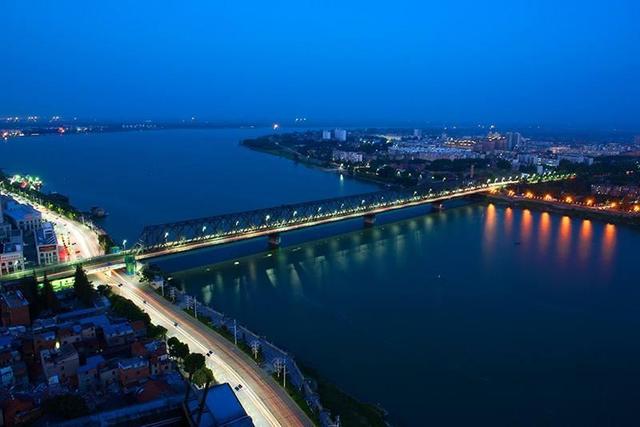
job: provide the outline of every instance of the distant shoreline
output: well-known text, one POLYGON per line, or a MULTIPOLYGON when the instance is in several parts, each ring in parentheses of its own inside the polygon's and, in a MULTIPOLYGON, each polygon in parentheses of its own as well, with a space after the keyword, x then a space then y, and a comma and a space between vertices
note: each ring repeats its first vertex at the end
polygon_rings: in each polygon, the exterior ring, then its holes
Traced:
POLYGON ((288 153, 283 150, 277 150, 254 146, 245 143, 246 139, 239 143, 244 147, 253 151, 260 152, 284 158, 324 172, 343 175, 364 182, 377 185, 384 189, 386 187, 403 188, 397 184, 391 184, 380 179, 376 179, 372 177, 354 174, 347 170, 341 170, 336 167, 329 167, 325 166, 318 160, 308 157, 295 157, 290 153, 288 153))
POLYGON ((268 128, 267 124, 211 124, 205 123, 201 124, 185 123, 155 123, 151 124, 137 123, 122 123, 118 124, 106 123, 53 123, 46 126, 41 125, 29 126, 15 126, 3 127, 0 123, 0 130, 7 132, 7 135, 2 134, 4 140, 55 135, 63 136, 76 135, 129 132, 142 131, 183 130, 231 129, 253 129, 268 128), (20 134, 16 134, 19 130, 20 134))

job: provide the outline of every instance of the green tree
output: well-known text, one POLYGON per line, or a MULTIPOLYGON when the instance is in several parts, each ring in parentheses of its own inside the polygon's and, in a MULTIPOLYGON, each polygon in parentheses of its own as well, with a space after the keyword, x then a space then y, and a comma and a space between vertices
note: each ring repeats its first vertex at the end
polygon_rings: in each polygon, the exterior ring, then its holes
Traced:
POLYGON ((160 325, 156 325, 150 324, 147 327, 147 336, 150 338, 156 339, 160 339, 164 340, 166 338, 167 330, 167 329, 160 325))
POLYGON ((200 387, 211 384, 217 384, 217 383, 213 375, 213 373, 210 369, 206 367, 202 367, 196 371, 193 375, 193 383, 200 387))
POLYGON ((35 319, 42 309, 41 299, 40 298, 38 286, 38 279, 34 276, 21 278, 19 286, 22 293, 29 303, 29 309, 31 319, 35 319))
POLYGON ((98 241, 101 247, 104 251, 106 253, 108 253, 112 250, 110 249, 116 245, 110 236, 106 234, 100 234, 98 237, 98 241))
POLYGON ((208 367, 203 367, 194 372, 193 380, 195 384, 201 387, 204 385, 204 392, 202 396, 198 410, 197 422, 194 424, 199 427, 207 396, 211 385, 217 383, 214 376, 212 371, 208 367))
POLYGON ((74 277, 74 291, 77 298, 81 301, 87 306, 92 305, 95 291, 93 287, 81 265, 77 265, 74 277))
POLYGON ((140 320, 144 322, 147 327, 151 324, 151 321, 149 315, 143 311, 133 302, 119 295, 111 294, 110 298, 112 311, 117 315, 126 318, 130 321, 135 321, 140 320))
POLYGON ((98 294, 105 297, 109 298, 112 294, 112 291, 110 286, 105 284, 100 284, 102 285, 98 285, 97 290, 98 294))
POLYGON ((188 374, 188 383, 185 394, 185 402, 189 401, 188 400, 191 388, 191 384, 193 383, 193 376, 195 372, 205 366, 205 358, 203 354, 197 353, 192 353, 187 355, 184 359, 184 369, 188 374))
POLYGON ((178 359, 182 361, 189 355, 189 349, 188 344, 180 342, 177 338, 171 337, 168 341, 169 351, 169 355, 173 358, 178 359))
POLYGON ((43 284, 42 289, 42 298, 43 304, 46 308, 55 312, 60 312, 60 303, 56 295, 52 285, 50 281, 46 275, 45 275, 43 284))

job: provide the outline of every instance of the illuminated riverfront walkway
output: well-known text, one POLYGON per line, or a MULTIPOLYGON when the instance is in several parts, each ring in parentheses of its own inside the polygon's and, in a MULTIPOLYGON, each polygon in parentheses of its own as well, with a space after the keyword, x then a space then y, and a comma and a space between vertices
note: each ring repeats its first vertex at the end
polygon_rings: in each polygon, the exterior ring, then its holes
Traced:
MULTIPOLYGON (((373 224, 377 214, 410 207, 428 204, 438 204, 448 200, 465 197, 516 184, 530 184, 571 179, 574 175, 566 174, 545 173, 543 174, 522 174, 491 179, 481 183, 475 182, 462 186, 434 192, 430 189, 408 190, 393 190, 280 206, 269 208, 149 226, 144 228, 136 245, 133 249, 116 254, 99 256, 79 261, 43 267, 35 270, 38 275, 47 274, 51 277, 63 277, 72 273, 76 264, 81 263, 90 272, 96 272, 123 268, 125 255, 134 255, 138 261, 263 236, 267 236, 272 247, 279 246, 280 233, 361 217, 369 225, 373 224)), ((31 270, 11 275, 12 278, 35 273, 31 270)))

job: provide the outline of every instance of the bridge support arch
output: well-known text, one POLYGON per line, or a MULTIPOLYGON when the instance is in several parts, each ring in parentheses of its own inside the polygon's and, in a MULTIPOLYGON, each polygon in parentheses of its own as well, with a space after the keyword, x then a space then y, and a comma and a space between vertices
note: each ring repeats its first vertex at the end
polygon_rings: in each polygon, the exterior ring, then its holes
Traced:
POLYGON ((272 233, 268 235, 268 243, 269 249, 276 249, 280 247, 281 242, 281 238, 280 233, 272 233))
POLYGON ((364 226, 367 227, 371 227, 375 225, 375 218, 376 220, 375 214, 367 214, 365 215, 364 216, 364 226))

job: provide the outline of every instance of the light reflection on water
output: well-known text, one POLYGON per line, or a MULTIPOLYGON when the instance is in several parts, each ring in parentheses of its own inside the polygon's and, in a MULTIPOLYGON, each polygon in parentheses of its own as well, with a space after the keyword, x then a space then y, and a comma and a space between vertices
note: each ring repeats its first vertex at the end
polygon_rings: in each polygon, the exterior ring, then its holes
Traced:
POLYGON ((640 295, 630 278, 637 261, 632 259, 640 241, 637 230, 547 213, 492 206, 465 207, 339 236, 279 250, 271 258, 261 254, 240 259, 237 266, 229 262, 173 274, 191 292, 201 292, 208 303, 267 336, 347 390, 366 400, 383 403, 400 426, 429 422, 435 425, 466 425, 470 423, 525 424, 550 424, 542 413, 564 414, 577 424, 588 425, 598 412, 624 414, 628 409, 618 401, 598 395, 589 375, 574 375, 565 364, 569 354, 572 362, 610 373, 601 387, 639 397, 638 388, 625 389, 629 372, 624 370, 626 357, 640 357, 638 340, 611 340, 640 326, 640 316, 635 308, 640 302, 640 295), (398 361, 411 378, 390 375, 377 382, 377 374, 397 369, 398 361), (586 407, 578 403, 595 399, 602 403, 586 407), (564 389, 562 396, 555 392, 556 384, 564 389), (564 394, 576 397, 568 403, 564 394))

